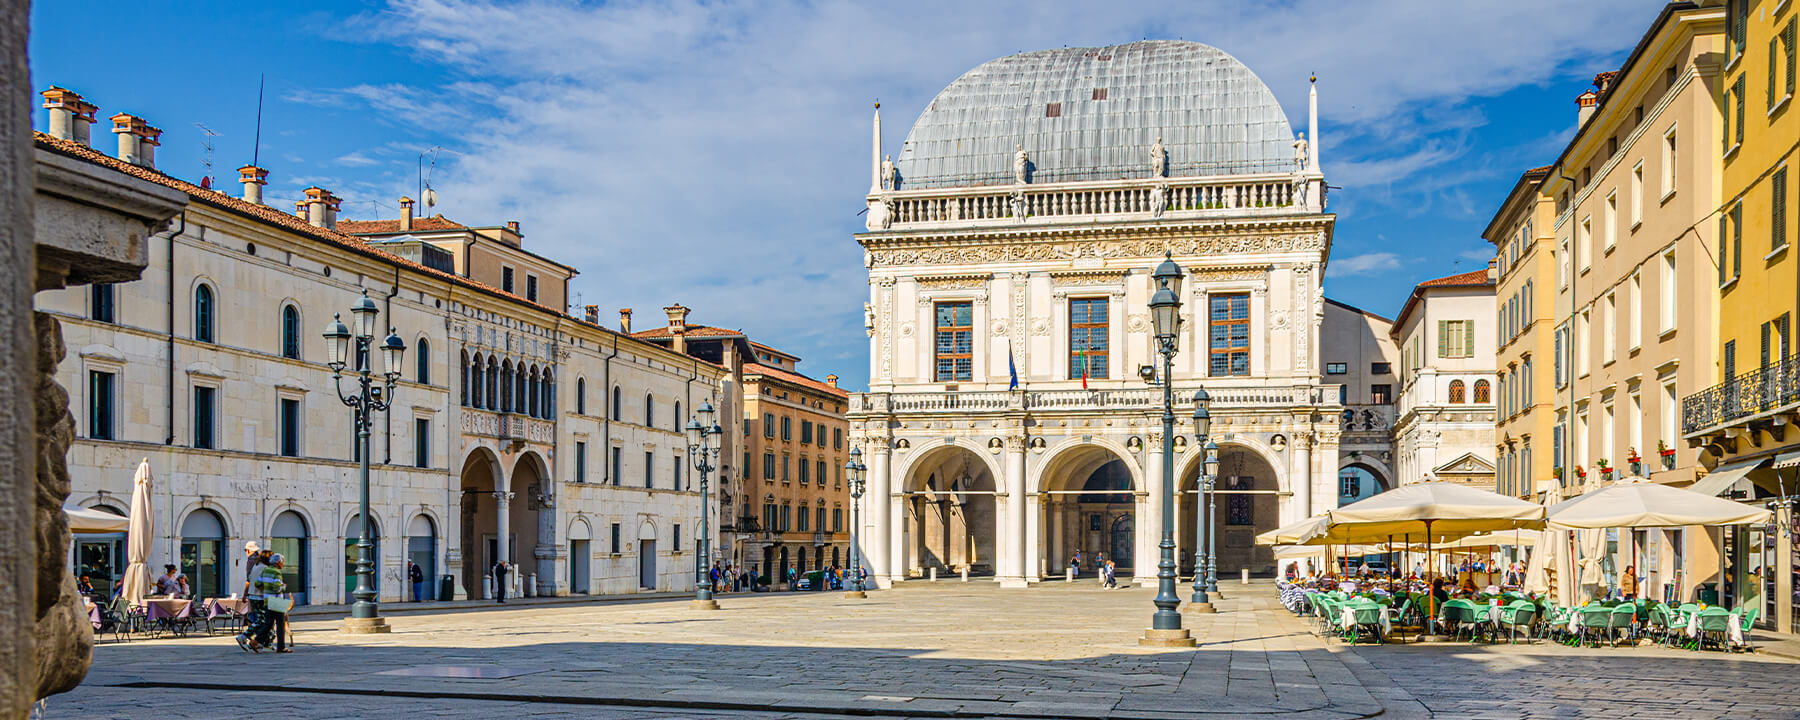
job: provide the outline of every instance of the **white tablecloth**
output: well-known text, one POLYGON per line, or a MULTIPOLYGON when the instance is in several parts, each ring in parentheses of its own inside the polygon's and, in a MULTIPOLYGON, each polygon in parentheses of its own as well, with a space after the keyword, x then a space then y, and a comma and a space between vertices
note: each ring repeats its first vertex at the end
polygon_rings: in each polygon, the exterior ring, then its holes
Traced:
MULTIPOLYGON (((1391 622, 1386 608, 1377 607, 1377 614, 1382 634, 1386 635, 1391 634, 1391 622)), ((1343 607, 1341 617, 1341 623, 1346 627, 1351 627, 1357 624, 1355 613, 1355 608, 1343 607)))
MULTIPOLYGON (((1735 611, 1729 614, 1728 635, 1730 642, 1734 645, 1745 645, 1742 629, 1742 620, 1740 612, 1735 611)), ((1699 625, 1700 613, 1695 613, 1690 616, 1686 630, 1686 634, 1690 637, 1697 637, 1699 633, 1699 625)))

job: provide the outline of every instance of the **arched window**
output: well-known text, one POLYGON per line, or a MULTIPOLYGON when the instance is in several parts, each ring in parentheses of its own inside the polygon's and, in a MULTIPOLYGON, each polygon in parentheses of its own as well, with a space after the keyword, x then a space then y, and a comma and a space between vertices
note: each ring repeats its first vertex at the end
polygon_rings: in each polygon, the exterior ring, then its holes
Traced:
POLYGON ((306 604, 308 600, 307 594, 310 575, 308 546, 309 532, 304 518, 291 509, 278 514, 271 527, 271 550, 284 556, 284 566, 282 570, 282 577, 297 604, 306 604))
POLYGON ((644 402, 644 425, 647 427, 653 427, 654 423, 653 419, 654 413, 653 397, 649 394, 646 394, 644 402))
POLYGON ((466 350, 460 353, 460 377, 459 392, 461 405, 470 406, 470 384, 472 379, 469 355, 466 350))
POLYGON ((500 382, 499 403, 497 409, 502 413, 512 411, 512 386, 514 374, 510 360, 502 360, 499 378, 500 382))
POLYGON ((516 368, 513 386, 514 401, 513 412, 523 413, 527 412, 526 404, 528 388, 528 380, 526 369, 521 365, 516 368))
POLYGON ((576 402, 576 414, 586 415, 586 407, 585 402, 586 398, 585 389, 585 378, 578 378, 576 388, 577 399, 576 402))
POLYGON ((183 572, 189 578, 190 590, 195 597, 219 597, 226 586, 229 561, 225 546, 227 535, 221 516, 208 509, 197 509, 186 517, 181 526, 179 561, 183 572))
POLYGON ((497 389, 500 380, 499 367, 492 356, 488 356, 485 361, 485 408, 491 410, 497 409, 497 401, 500 395, 497 389))
POLYGON ((215 342, 214 325, 216 310, 213 290, 208 285, 202 284, 195 289, 193 328, 193 337, 196 341, 210 343, 215 342))
POLYGON ((1452 404, 1461 404, 1466 402, 1466 395, 1465 384, 1460 380, 1452 380, 1449 385, 1448 394, 1448 402, 1452 404))
POLYGON ((1491 397, 1490 384, 1485 380, 1479 380, 1475 382, 1474 391, 1474 403, 1491 403, 1491 397))
POLYGON ((548 420, 555 419, 556 414, 555 383, 553 373, 549 368, 545 368, 543 377, 541 390, 543 397, 540 405, 541 409, 541 417, 548 420))
POLYGON ((611 406, 611 419, 615 421, 622 421, 622 398, 621 389, 616 386, 612 389, 611 406))
POLYGON ((284 358, 299 360, 301 351, 300 330, 301 321, 298 309, 292 305, 287 305, 282 308, 281 315, 281 353, 284 358))
POLYGON ((416 343, 416 365, 415 380, 421 384, 431 384, 430 371, 432 360, 429 341, 421 337, 416 343))
POLYGON ((673 406, 674 412, 674 416, 673 421, 675 430, 679 432, 684 431, 685 427, 682 420, 682 406, 680 402, 676 401, 673 406))
POLYGON ((541 407, 539 401, 540 381, 538 368, 534 365, 530 368, 526 377, 527 392, 520 405, 525 414, 531 417, 540 417, 541 407))

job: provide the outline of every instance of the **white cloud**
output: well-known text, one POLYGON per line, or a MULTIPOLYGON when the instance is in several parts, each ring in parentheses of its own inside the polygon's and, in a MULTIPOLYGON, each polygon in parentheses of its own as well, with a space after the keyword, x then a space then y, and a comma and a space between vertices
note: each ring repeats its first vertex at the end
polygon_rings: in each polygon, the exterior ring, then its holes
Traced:
POLYGON ((1335 258, 1330 261, 1327 272, 1328 278, 1338 278, 1354 276, 1369 276, 1385 271, 1399 269, 1402 264, 1398 255, 1387 252, 1375 252, 1351 256, 1335 258))
MULTIPOLYGON (((1011 2, 773 3, 628 0, 594 6, 545 1, 399 0, 385 10, 349 20, 341 29, 371 43, 395 43, 447 69, 440 85, 369 84, 294 94, 294 100, 333 107, 361 106, 371 120, 448 135, 459 156, 440 159, 436 182, 444 213, 471 223, 522 219, 532 248, 583 269, 576 288, 588 302, 651 308, 678 301, 696 309, 695 322, 734 326, 819 361, 801 366, 812 373, 838 372, 854 383, 864 372, 836 364, 839 349, 862 340, 860 306, 867 292, 859 247, 851 240, 866 185, 870 102, 882 98, 890 151, 931 96, 967 69, 998 56, 1039 48, 1182 36, 1216 45, 1244 61, 1278 94, 1298 129, 1304 129, 1308 73, 1320 72, 1322 156, 1333 183, 1385 195, 1409 191, 1403 181, 1453 166, 1466 156, 1471 131, 1486 122, 1471 101, 1568 72, 1618 50, 1620 18, 1645 15, 1632 0, 1450 4, 1415 0, 1344 3, 1303 0, 1267 10, 1211 2, 1148 6, 1011 2)), ((1380 252, 1333 260, 1332 274, 1365 274, 1399 266, 1397 255, 1380 252)), ((413 191, 415 177, 364 178, 366 191, 385 198, 413 191)))

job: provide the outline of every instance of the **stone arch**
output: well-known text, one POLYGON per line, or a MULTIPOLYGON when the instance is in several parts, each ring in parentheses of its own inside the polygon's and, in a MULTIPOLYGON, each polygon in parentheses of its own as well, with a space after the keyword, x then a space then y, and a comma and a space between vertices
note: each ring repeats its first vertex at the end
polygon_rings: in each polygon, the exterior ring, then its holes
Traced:
MULTIPOLYGON (((1150 574, 1136 571, 1153 567, 1151 529, 1144 514, 1145 502, 1156 500, 1146 491, 1157 484, 1144 476, 1145 468, 1125 444, 1111 437, 1071 436, 1053 440, 1029 472, 1028 487, 1038 501, 1028 506, 1039 516, 1035 540, 1043 549, 1041 564, 1045 571, 1066 568, 1079 553, 1083 570, 1092 571, 1102 557, 1113 560, 1117 569, 1126 576, 1150 574)), ((1028 568, 1033 577, 1039 568, 1028 568)))
POLYGON ((509 489, 514 493, 509 506, 509 529, 514 545, 508 559, 524 572, 537 574, 538 592, 548 595, 555 593, 557 579, 555 549, 557 543, 555 513, 542 501, 555 495, 554 478, 549 463, 538 451, 529 449, 519 453, 509 473, 509 489))
POLYGON ((1035 492, 1056 489, 1044 486, 1046 482, 1052 481, 1052 471, 1070 470, 1072 466, 1091 464, 1103 452, 1111 458, 1122 461, 1130 472, 1132 492, 1144 491, 1148 486, 1148 480, 1142 476, 1144 471, 1135 455, 1123 444, 1111 438, 1097 436, 1085 439, 1079 436, 1072 436, 1053 441, 1036 461, 1036 470, 1028 480, 1028 492, 1035 492))
MULTIPOLYGON (((1290 491, 1286 455, 1275 451, 1259 439, 1240 436, 1219 445, 1220 475, 1213 486, 1220 492, 1212 498, 1214 508, 1207 514, 1216 548, 1216 568, 1220 576, 1235 575, 1244 567, 1255 573, 1270 572, 1274 567, 1272 549, 1254 544, 1254 534, 1279 527, 1283 493, 1290 491)), ((1201 496, 1197 491, 1203 453, 1197 448, 1190 451, 1180 467, 1177 524, 1178 565, 1192 567, 1194 549, 1199 547, 1198 537, 1201 496)))
POLYGON ((477 599, 485 597, 484 577, 495 561, 497 546, 497 500, 492 493, 509 490, 509 478, 498 452, 491 446, 477 442, 465 446, 457 471, 457 483, 461 491, 458 522, 461 554, 463 558, 460 581, 470 597, 477 599))
POLYGON ((961 438, 909 453, 903 465, 899 488, 902 493, 896 528, 906 538, 900 555, 892 560, 900 575, 922 575, 937 567, 940 573, 953 573, 967 567, 972 574, 990 574, 998 569, 996 552, 1002 532, 997 496, 1001 475, 997 461, 975 439, 961 438))

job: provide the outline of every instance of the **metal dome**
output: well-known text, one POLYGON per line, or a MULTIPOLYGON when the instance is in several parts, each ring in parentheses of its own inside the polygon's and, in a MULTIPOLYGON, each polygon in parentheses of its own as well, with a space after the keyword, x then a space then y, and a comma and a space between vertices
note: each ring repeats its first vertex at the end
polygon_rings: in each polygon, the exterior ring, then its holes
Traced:
POLYGON ((1194 42, 1160 40, 1091 48, 1069 48, 1022 53, 989 61, 964 74, 938 94, 913 125, 896 161, 900 189, 1014 183, 1014 149, 1019 145, 1030 155, 1032 184, 1150 177, 1151 149, 1159 136, 1168 154, 1168 176, 1186 177, 1293 171, 1294 138, 1288 119, 1272 92, 1250 69, 1220 49, 1194 42))

